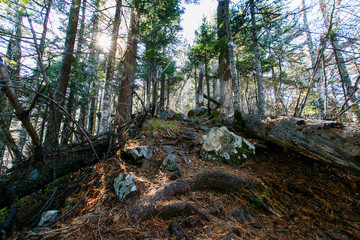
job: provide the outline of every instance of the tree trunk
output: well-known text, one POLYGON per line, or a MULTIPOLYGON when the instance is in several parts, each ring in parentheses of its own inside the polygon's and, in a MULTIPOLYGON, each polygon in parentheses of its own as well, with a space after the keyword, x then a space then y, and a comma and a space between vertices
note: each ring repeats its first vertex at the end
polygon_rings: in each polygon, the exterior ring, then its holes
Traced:
POLYGON ((239 89, 239 81, 236 66, 236 61, 234 51, 234 44, 232 38, 231 28, 230 24, 229 7, 229 0, 226 0, 226 7, 228 10, 225 14, 226 32, 227 36, 228 48, 229 52, 230 70, 233 88, 234 98, 234 112, 241 112, 241 107, 239 89))
POLYGON ((163 111, 164 110, 165 102, 165 74, 163 73, 162 75, 161 73, 160 86, 161 84, 160 89, 160 106, 159 104, 160 111, 163 111))
POLYGON ((137 47, 138 43, 138 18, 137 14, 134 9, 131 14, 130 27, 128 31, 127 49, 125 54, 124 63, 124 70, 122 74, 121 84, 118 98, 117 115, 117 125, 120 126, 126 122, 130 121, 131 117, 132 105, 132 96, 134 80, 134 76, 136 67, 137 47))
POLYGON ((114 66, 117 48, 117 42, 119 29, 121 21, 122 0, 117 0, 116 3, 115 19, 114 20, 112 32, 111 43, 108 59, 105 82, 103 102, 100 127, 100 132, 104 132, 108 131, 109 122, 111 114, 111 84, 113 80, 114 72, 114 66))
MULTIPOLYGON (((63 56, 55 90, 54 99, 60 106, 64 106, 65 97, 69 79, 70 74, 75 43, 76 37, 77 28, 79 16, 79 12, 81 0, 72 0, 70 12, 69 16, 69 20, 66 33, 65 46, 65 50, 63 56)), ((61 116, 59 110, 55 109, 51 109, 51 111, 54 111, 54 122, 52 121, 49 122, 48 127, 45 138, 44 148, 49 152, 58 149, 58 138, 60 127, 61 120, 61 116)))
POLYGON ((199 98, 198 101, 198 106, 197 104, 196 108, 202 107, 204 104, 204 100, 203 93, 204 95, 203 84, 204 69, 204 65, 202 62, 199 74, 199 77, 197 90, 197 94, 199 98))
POLYGON ((272 118, 256 115, 244 115, 245 126, 245 130, 250 134, 254 136, 265 140, 277 145, 291 150, 316 160, 321 161, 344 168, 353 170, 360 173, 360 125, 353 123, 338 123, 333 121, 315 120, 308 120, 292 117, 282 117, 272 118))
MULTIPOLYGON (((349 103, 352 104, 356 103, 358 99, 356 95, 355 93, 354 95, 355 88, 352 86, 351 79, 346 66, 345 60, 341 51, 341 48, 336 35, 336 30, 331 27, 331 29, 328 28, 331 24, 332 19, 329 19, 326 3, 325 4, 324 0, 319 0, 320 6, 320 8, 322 12, 325 24, 326 27, 331 31, 330 34, 330 41, 333 48, 334 53, 336 62, 341 79, 344 86, 346 90, 346 98, 350 98, 349 103)), ((352 111, 355 117, 354 121, 360 122, 360 111, 359 104, 355 104, 352 108, 352 111)))
POLYGON ((307 12, 306 7, 305 0, 302 0, 303 15, 304 23, 304 29, 306 33, 307 39, 307 44, 309 49, 313 71, 316 69, 315 79, 314 78, 317 88, 318 98, 319 108, 318 106, 319 113, 319 117, 320 119, 324 119, 325 113, 324 115, 324 110, 323 83, 323 74, 322 70, 323 66, 321 63, 317 69, 316 68, 316 63, 317 59, 316 53, 312 39, 308 21, 307 18, 307 12))
POLYGON ((28 132, 30 136, 35 147, 39 149, 41 148, 41 144, 40 139, 35 129, 31 123, 29 117, 24 110, 20 104, 20 103, 17 97, 11 81, 9 77, 8 72, 5 65, 4 64, 2 59, 0 56, 0 72, 1 78, 2 80, 0 81, 1 85, 5 85, 6 86, 2 88, 5 90, 6 94, 12 105, 19 120, 21 121, 28 132))
POLYGON ((255 74, 257 82, 257 86, 258 106, 258 114, 261 115, 266 115, 266 107, 265 102, 264 89, 262 75, 262 70, 260 58, 260 54, 257 35, 256 24, 255 7, 254 0, 250 0, 251 23, 251 29, 253 42, 254 58, 254 62, 255 74))
POLYGON ((233 98, 232 81, 230 81, 229 60, 229 52, 227 43, 226 26, 225 20, 226 18, 226 13, 230 11, 227 7, 226 1, 222 0, 222 1, 218 0, 217 17, 217 22, 218 30, 217 28, 218 39, 220 42, 219 66, 220 93, 220 101, 221 105, 220 107, 223 111, 225 115, 229 115, 233 113, 233 98))

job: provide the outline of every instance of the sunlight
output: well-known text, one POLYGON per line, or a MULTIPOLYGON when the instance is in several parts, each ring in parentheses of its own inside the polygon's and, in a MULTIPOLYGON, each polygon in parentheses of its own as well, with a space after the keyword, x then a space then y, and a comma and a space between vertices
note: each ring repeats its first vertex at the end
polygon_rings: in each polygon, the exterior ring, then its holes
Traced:
POLYGON ((109 51, 108 50, 110 49, 111 43, 111 37, 107 35, 100 33, 97 38, 97 46, 101 48, 103 50, 109 51))

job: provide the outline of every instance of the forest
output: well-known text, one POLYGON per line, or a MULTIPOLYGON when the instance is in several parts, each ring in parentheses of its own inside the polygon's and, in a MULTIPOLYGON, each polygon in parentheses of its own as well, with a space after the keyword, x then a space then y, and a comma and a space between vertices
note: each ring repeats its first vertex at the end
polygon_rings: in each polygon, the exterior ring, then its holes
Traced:
POLYGON ((285 239, 360 239, 360 92, 360 3, 350 0, 213 0, 214 13, 203 18, 192 39, 185 38, 183 30, 184 12, 202 3, 206 0, 0 0, 0 239, 285 239))

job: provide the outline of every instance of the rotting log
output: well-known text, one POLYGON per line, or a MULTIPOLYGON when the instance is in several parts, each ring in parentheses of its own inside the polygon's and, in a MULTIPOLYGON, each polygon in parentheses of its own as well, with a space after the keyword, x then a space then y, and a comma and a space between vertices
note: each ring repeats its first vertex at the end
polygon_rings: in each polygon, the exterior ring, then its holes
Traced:
MULTIPOLYGON (((10 187, 15 187, 17 195, 19 199, 32 193, 42 188, 47 184, 69 173, 74 172, 85 166, 89 166, 98 161, 94 154, 90 145, 86 142, 80 143, 82 144, 74 145, 70 148, 65 149, 60 153, 55 153, 47 158, 55 159, 45 163, 36 163, 32 167, 30 162, 27 167, 23 167, 26 163, 11 171, 10 178, 0 182, 0 209, 11 204, 11 198, 9 192, 10 187)), ((108 149, 110 136, 108 134, 104 134, 96 139, 92 136, 93 145, 98 156, 102 156, 108 149)))
POLYGON ((254 136, 282 147, 290 149, 296 152, 316 160, 326 162, 336 166, 354 171, 360 174, 360 125, 355 123, 338 123, 333 121, 319 120, 308 120, 299 118, 282 116, 274 118, 256 115, 244 115, 245 131, 254 136))

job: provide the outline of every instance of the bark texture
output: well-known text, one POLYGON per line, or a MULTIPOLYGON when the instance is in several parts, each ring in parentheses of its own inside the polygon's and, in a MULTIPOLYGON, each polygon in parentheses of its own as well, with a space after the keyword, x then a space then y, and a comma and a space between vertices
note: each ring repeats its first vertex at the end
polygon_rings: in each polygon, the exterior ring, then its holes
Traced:
POLYGON ((273 118, 256 115, 244 115, 245 130, 252 135, 265 140, 282 147, 287 148, 313 159, 329 163, 333 165, 352 170, 359 173, 360 171, 360 128, 359 124, 353 123, 339 123, 331 121, 317 120, 305 120, 300 118, 290 117, 281 117, 273 118))
MULTIPOLYGON (((64 106, 65 98, 66 93, 68 85, 72 62, 76 37, 78 23, 79 17, 79 13, 81 0, 73 0, 71 6, 66 34, 65 45, 65 50, 63 56, 55 90, 54 99, 60 106, 64 106)), ((58 148, 58 137, 60 128, 61 116, 60 112, 54 108, 50 110, 54 112, 54 121, 50 121, 48 127, 45 139, 44 147, 46 151, 50 152, 58 148)))
POLYGON ((127 49, 125 54, 124 63, 124 70, 122 76, 121 84, 119 94, 117 110, 118 117, 117 121, 117 125, 121 126, 123 124, 131 120, 132 104, 132 96, 135 70, 136 66, 137 49, 138 43, 138 15, 134 10, 131 14, 130 26, 127 45, 127 49))

